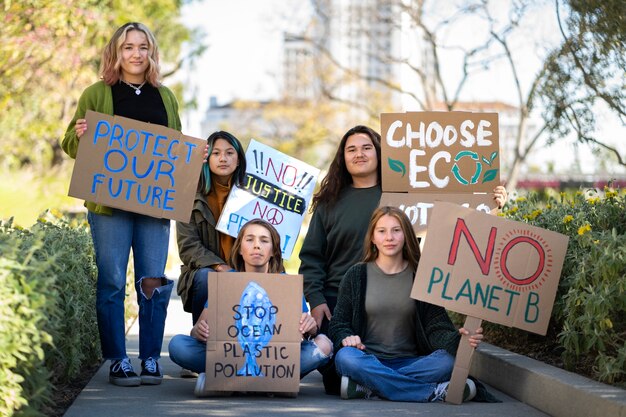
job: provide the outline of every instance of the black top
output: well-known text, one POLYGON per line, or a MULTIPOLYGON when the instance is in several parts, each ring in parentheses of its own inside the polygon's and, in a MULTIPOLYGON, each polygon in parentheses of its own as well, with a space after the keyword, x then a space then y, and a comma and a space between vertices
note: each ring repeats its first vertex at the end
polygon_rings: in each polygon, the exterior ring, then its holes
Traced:
MULTIPOLYGON (((113 108, 115 115, 121 116, 144 122, 168 126, 168 122, 167 113, 158 89, 146 82, 140 89, 141 94, 137 95, 134 89, 120 81, 112 86, 113 108)), ((132 84, 137 87, 141 84, 132 84)))

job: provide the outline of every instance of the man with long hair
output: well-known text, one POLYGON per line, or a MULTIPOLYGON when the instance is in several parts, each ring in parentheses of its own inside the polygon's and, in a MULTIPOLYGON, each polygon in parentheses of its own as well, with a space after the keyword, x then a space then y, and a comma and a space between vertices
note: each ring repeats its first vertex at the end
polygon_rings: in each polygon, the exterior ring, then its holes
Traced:
MULTIPOLYGON (((304 277, 304 292, 311 309, 311 313, 322 332, 326 332, 336 303, 339 285, 346 271, 362 258, 364 236, 372 213, 378 205, 381 195, 381 156, 380 135, 371 128, 360 125, 352 128, 345 133, 339 144, 338 149, 318 192, 314 195, 311 209, 313 214, 300 254, 301 264, 299 271, 304 277)), ((338 394, 340 381, 333 367, 326 369, 321 369, 327 393, 338 394)))

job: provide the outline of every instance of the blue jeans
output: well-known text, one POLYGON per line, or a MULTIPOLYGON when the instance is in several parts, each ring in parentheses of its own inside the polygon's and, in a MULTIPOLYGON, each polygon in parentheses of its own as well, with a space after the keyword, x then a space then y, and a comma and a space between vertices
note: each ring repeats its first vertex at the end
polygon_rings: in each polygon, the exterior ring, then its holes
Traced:
POLYGON ((371 389, 373 393, 382 398, 394 401, 426 402, 433 393, 437 383, 449 381, 454 366, 454 357, 444 350, 438 350, 426 356, 391 359, 379 359, 375 355, 364 352, 353 347, 343 347, 336 353, 335 360, 337 371, 340 375, 349 377, 359 384, 371 389))
POLYGON ((139 358, 144 360, 150 357, 158 359, 160 355, 168 304, 174 281, 164 278, 164 273, 168 250, 170 223, 169 219, 160 219, 120 210, 114 209, 111 216, 87 213, 93 241, 98 271, 96 302, 97 317, 103 358, 114 360, 126 358, 124 306, 127 267, 131 248, 133 252, 136 294, 139 307, 139 337, 140 345, 139 358), (141 292, 141 282, 142 278, 162 278, 162 286, 155 289, 150 300, 141 292))
MULTIPOLYGON (((183 368, 200 373, 206 371, 206 344, 190 336, 184 335, 176 335, 170 341, 168 350, 171 360, 183 368)), ((300 379, 309 373, 330 360, 330 356, 326 356, 322 354, 313 341, 307 340, 302 340, 301 345, 300 372, 300 379)))
POLYGON ((192 287, 191 286, 192 309, 192 323, 195 325, 206 305, 208 298, 208 272, 216 272, 211 268, 201 268, 194 273, 192 287))

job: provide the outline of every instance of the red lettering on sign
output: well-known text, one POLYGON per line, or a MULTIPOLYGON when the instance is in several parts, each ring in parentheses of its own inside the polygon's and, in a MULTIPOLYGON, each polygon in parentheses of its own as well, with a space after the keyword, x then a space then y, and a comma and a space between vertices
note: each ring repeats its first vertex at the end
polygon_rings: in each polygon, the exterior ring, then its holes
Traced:
POLYGON ((480 251, 476 242, 463 219, 459 217, 455 226, 453 238, 448 259, 448 264, 453 265, 455 264, 460 243, 461 235, 463 235, 468 243, 473 254, 479 265, 483 275, 489 275, 491 261, 493 255, 497 231, 496 227, 492 227, 490 233, 484 257, 482 257, 480 251))

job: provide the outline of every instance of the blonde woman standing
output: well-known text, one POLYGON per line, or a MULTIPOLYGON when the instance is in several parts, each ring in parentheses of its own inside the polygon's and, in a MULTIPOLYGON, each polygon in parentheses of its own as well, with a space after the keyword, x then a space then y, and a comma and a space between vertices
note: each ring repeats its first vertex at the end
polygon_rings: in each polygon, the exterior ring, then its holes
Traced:
MULTIPOLYGON (((166 279, 164 273, 167 258, 170 221, 107 207, 91 202, 86 203, 98 270, 96 305, 99 332, 103 357, 111 361, 109 379, 112 384, 123 386, 153 385, 162 383, 162 372, 159 364, 167 307, 174 282, 166 279), (126 351, 124 307, 126 274, 131 248, 133 253, 136 291, 139 308, 139 358, 141 362, 141 375, 136 375, 126 351)), ((90 86, 82 93, 74 116, 69 124, 62 142, 62 148, 71 157, 75 159, 79 141, 87 129, 85 114, 89 110, 111 115, 116 115, 181 130, 181 124, 178 113, 178 104, 174 94, 160 83, 159 50, 153 34, 144 24, 132 22, 119 27, 103 50, 100 70, 101 80, 90 86)))

